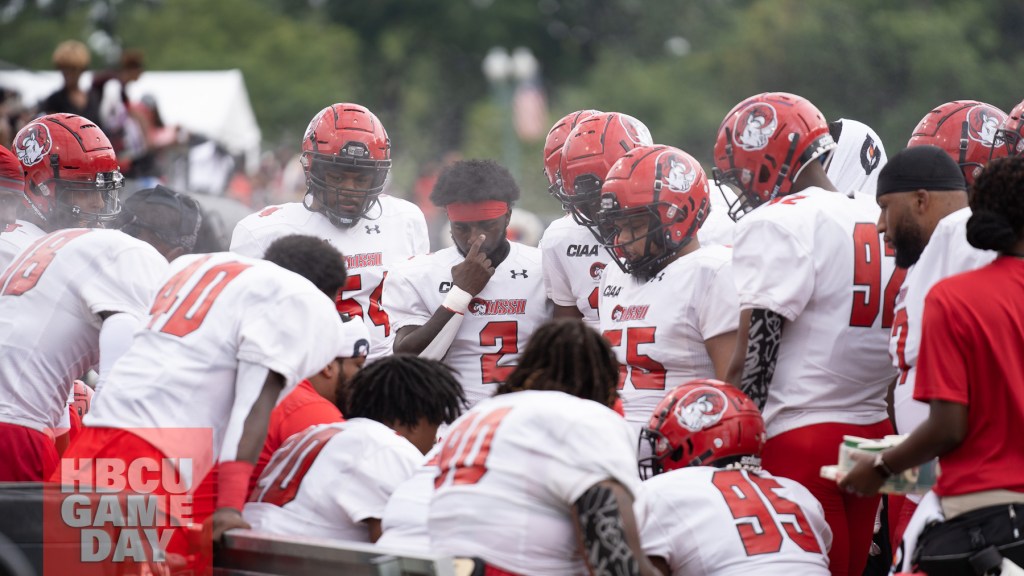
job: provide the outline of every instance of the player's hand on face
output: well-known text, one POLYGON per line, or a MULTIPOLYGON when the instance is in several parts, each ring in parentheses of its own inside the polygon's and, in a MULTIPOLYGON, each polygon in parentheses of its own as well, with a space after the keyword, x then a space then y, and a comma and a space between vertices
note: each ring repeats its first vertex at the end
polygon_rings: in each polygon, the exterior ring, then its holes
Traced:
POLYGON ((226 531, 236 528, 250 529, 251 525, 246 522, 239 511, 233 508, 219 508, 214 513, 212 517, 212 540, 216 543, 220 541, 226 531))
POLYGON ((463 262, 452 267, 452 276, 454 284, 471 295, 475 296, 484 288, 495 271, 490 260, 481 248, 487 237, 481 233, 473 242, 463 262))

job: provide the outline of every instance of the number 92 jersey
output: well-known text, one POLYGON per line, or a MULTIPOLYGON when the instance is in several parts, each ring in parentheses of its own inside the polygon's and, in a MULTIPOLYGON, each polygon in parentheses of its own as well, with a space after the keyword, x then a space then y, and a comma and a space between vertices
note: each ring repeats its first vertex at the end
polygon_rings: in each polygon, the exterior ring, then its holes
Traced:
POLYGON ((664 473, 644 482, 634 506, 643 549, 647 555, 665 558, 670 567, 672 576, 746 576, 752 574, 763 576, 825 576, 829 574, 827 554, 832 543, 832 533, 824 517, 822 506, 801 484, 785 478, 774 477, 764 471, 722 470, 710 467, 691 467, 664 473))
MULTIPOLYGON (((551 317, 551 306, 545 294, 540 250, 510 241, 510 250, 484 288, 471 300, 455 338, 442 361, 455 371, 470 406, 492 395, 498 384, 504 382, 513 369, 531 334, 551 317)), ((434 253, 417 257, 395 268, 385 282, 384 298, 388 305, 394 332, 406 326, 423 326, 442 304, 452 285, 452 267, 465 260, 455 246, 434 253)))
POLYGON ((893 322, 893 308, 905 271, 896 268, 891 251, 884 246, 876 227, 880 210, 871 198, 858 195, 854 197, 813 187, 780 198, 747 214, 737 225, 733 265, 741 309, 769 309, 785 318, 777 362, 764 414, 769 438, 795 428, 829 422, 864 425, 886 420, 886 388, 896 374, 888 359, 888 335, 893 322))

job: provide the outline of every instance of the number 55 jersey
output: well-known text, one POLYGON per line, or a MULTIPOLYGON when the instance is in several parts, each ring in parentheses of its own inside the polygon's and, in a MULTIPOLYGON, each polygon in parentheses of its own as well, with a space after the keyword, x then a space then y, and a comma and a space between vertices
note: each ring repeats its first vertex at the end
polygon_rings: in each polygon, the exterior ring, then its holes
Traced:
POLYGON ((894 302, 906 271, 896 268, 892 251, 886 248, 876 228, 879 209, 872 199, 812 187, 780 198, 749 213, 738 222, 733 257, 733 268, 741 309, 767 309, 785 318, 776 365, 763 414, 769 438, 805 426, 826 423, 866 425, 886 420, 886 388, 897 373, 888 360, 888 339, 894 316, 894 302))

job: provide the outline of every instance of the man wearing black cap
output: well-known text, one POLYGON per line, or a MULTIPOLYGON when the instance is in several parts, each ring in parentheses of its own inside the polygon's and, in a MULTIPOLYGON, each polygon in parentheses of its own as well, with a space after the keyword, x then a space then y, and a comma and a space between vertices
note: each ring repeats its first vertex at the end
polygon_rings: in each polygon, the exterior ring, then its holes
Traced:
MULTIPOLYGON (((995 259, 996 253, 973 248, 966 240, 966 222, 971 215, 963 172, 954 160, 940 148, 929 145, 908 148, 891 157, 878 176, 877 201, 881 209, 878 226, 888 245, 896 251, 896 264, 909 270, 896 300, 894 319, 889 348, 891 360, 900 372, 892 393, 897 432, 904 434, 910 433, 928 418, 929 405, 912 399, 921 332, 925 296, 934 284, 945 277, 985 265, 995 259)), ((898 542, 920 499, 910 496, 899 512, 899 520, 892 528, 894 542, 898 542)))
POLYGON ((124 211, 127 216, 121 230, 154 246, 169 262, 181 255, 191 253, 195 247, 202 220, 201 212, 197 202, 190 197, 160 185, 156 187, 139 191, 124 201, 124 211))

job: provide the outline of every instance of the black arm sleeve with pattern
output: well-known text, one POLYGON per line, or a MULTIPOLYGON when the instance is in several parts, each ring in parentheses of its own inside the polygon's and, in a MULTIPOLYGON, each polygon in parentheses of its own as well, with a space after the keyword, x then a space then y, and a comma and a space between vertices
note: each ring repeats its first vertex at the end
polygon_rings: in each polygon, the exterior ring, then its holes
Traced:
POLYGON ((759 409, 763 410, 768 397, 768 391, 775 371, 784 322, 784 318, 778 313, 765 309, 752 309, 747 342, 747 348, 740 385, 741 390, 753 400, 759 409))

